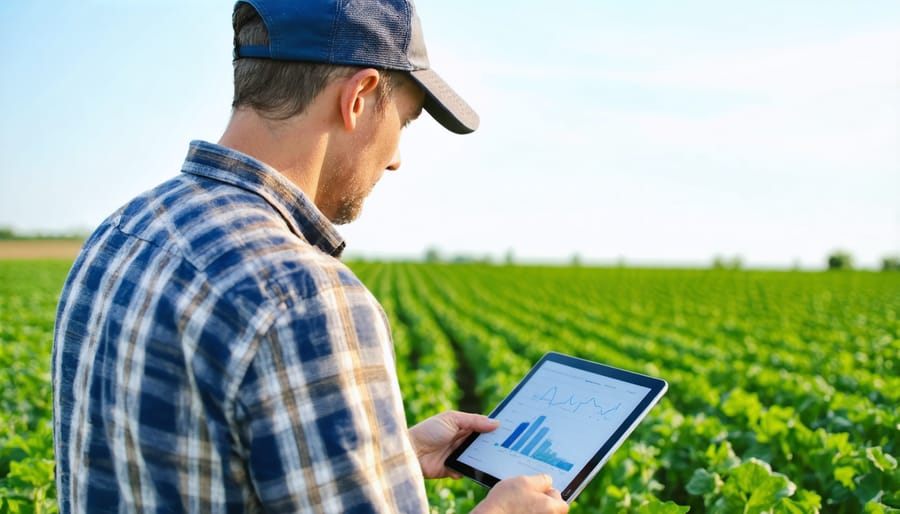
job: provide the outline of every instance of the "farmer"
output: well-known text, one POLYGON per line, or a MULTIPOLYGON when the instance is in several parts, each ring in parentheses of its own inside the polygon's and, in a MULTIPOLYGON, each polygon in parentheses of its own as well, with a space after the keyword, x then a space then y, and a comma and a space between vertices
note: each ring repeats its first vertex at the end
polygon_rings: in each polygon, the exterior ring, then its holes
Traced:
MULTIPOLYGON (((469 433, 497 428, 484 416, 448 411, 407 429, 386 318, 373 296, 338 258, 345 246, 333 225, 352 221, 383 172, 400 168, 398 146, 401 130, 424 110, 453 133, 476 130, 479 117, 429 68, 421 28, 410 0, 251 0, 235 6, 234 97, 232 117, 218 144, 192 141, 180 175, 135 198, 113 214, 89 237, 68 278, 59 304, 53 350, 54 432, 60 512, 428 512, 423 479, 450 476, 442 461, 469 433)), ((479 512, 565 512, 568 508, 546 475, 511 478, 496 485, 475 510, 479 512)))

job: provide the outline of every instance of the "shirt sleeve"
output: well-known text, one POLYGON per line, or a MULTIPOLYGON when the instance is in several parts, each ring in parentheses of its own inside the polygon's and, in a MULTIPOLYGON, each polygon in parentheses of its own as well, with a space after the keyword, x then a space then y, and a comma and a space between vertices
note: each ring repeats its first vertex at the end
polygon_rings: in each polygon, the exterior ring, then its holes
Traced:
POLYGON ((261 339, 238 391, 235 418, 249 478, 265 512, 428 512, 421 470, 409 440, 392 354, 390 333, 379 305, 362 284, 345 284, 337 276, 330 287, 322 288, 309 298, 285 304, 261 339))

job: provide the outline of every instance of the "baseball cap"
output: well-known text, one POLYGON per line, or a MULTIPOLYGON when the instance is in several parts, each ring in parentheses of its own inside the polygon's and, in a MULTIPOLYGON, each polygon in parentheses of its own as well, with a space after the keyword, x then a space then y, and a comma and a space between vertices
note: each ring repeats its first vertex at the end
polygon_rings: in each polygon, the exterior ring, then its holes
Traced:
POLYGON ((409 76, 422 87, 426 94, 424 108, 433 118, 450 131, 460 134, 472 133, 479 125, 479 115, 430 67, 420 22, 412 0, 238 0, 235 7, 241 3, 251 4, 260 15, 268 30, 269 44, 237 46, 234 50, 234 58, 260 58, 276 60, 316 62, 367 67, 408 72, 409 76))

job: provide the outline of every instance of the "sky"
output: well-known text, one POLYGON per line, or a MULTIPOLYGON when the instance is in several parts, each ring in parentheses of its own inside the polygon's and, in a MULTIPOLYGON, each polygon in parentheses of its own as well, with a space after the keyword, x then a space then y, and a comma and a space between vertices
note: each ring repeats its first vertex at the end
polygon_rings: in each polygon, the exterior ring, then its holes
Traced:
MULTIPOLYGON (((445 256, 465 255, 532 262, 566 262, 577 254, 583 263, 706 266, 716 257, 740 258, 747 268, 823 268, 830 253, 841 250, 851 253, 857 266, 877 268, 885 256, 900 255, 900 3, 895 0, 759 0, 754 2, 577 0, 543 1, 420 0, 417 4, 433 68, 481 114, 481 128, 469 136, 451 134, 425 115, 403 133, 401 169, 386 173, 365 204, 360 220, 338 227, 348 244, 347 256, 413 259, 432 247, 445 256)), ((218 141, 231 113, 231 1, 119 0, 42 1, 0 1, 0 156, 0 226, 23 232, 89 231, 128 199, 179 173, 190 140, 218 141)))

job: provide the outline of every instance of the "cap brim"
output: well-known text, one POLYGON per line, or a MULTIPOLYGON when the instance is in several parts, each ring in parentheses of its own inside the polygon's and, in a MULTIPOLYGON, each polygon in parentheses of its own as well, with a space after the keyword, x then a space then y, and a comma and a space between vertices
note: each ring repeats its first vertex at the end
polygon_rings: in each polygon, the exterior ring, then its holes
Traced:
POLYGON ((409 71, 410 76, 424 89, 426 96, 424 108, 433 118, 450 131, 459 134, 467 134, 477 130, 480 121, 478 114, 436 73, 432 69, 409 71))

